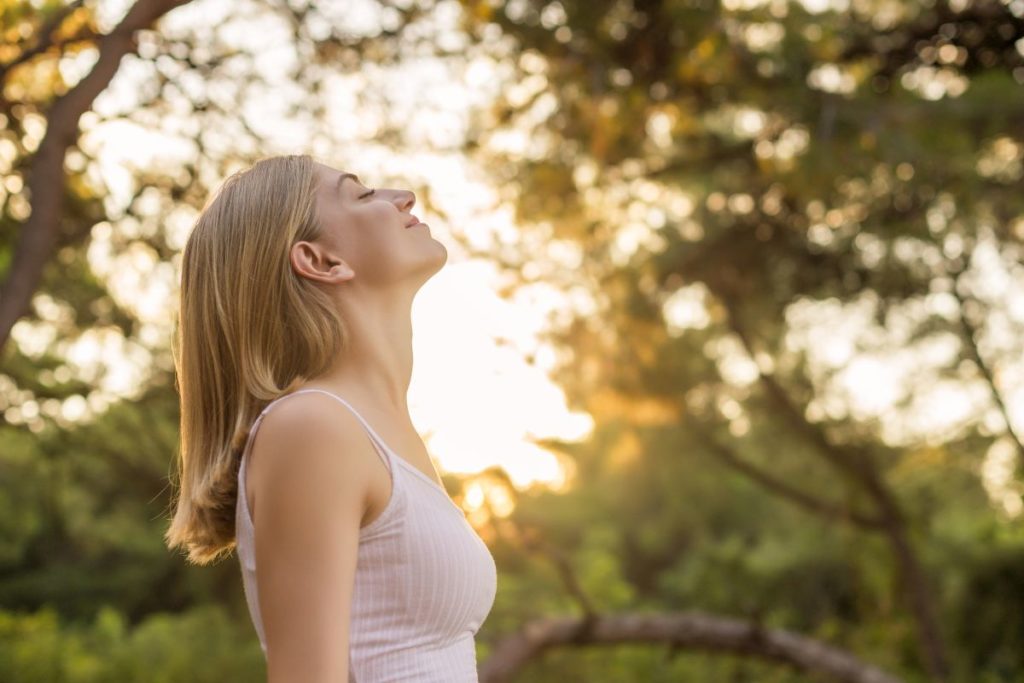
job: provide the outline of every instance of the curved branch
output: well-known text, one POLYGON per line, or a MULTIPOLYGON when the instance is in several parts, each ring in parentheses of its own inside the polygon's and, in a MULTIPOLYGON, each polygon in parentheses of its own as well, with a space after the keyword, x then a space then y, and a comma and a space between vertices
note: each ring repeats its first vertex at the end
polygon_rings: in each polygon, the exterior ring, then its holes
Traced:
POLYGON ((800 671, 819 674, 844 683, 900 683, 900 679, 856 658, 851 653, 811 638, 782 629, 765 629, 755 622, 717 616, 692 611, 660 614, 630 613, 594 616, 589 628, 581 629, 581 619, 570 617, 546 617, 527 622, 519 631, 500 640, 493 646, 492 653, 479 667, 480 683, 499 683, 512 680, 518 671, 549 648, 570 645, 604 645, 646 643, 686 649, 739 655, 789 665, 800 671))

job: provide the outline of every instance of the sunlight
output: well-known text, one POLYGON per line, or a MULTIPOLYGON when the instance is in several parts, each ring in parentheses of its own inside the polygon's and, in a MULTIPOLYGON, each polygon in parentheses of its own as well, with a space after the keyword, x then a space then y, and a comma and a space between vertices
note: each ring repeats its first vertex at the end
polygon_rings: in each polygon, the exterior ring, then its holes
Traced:
MULTIPOLYGON (((510 302, 496 294, 502 284, 492 264, 468 259, 452 236, 457 232, 484 249, 520 237, 511 207, 503 203, 483 171, 472 167, 458 151, 458 142, 468 124, 467 112, 495 93, 499 63, 476 58, 467 79, 457 78, 438 60, 421 59, 400 69, 368 68, 357 74, 332 73, 323 81, 325 114, 344 156, 319 153, 324 161, 356 171, 371 184, 406 184, 428 195, 447 217, 444 222, 428 211, 420 215, 449 250, 449 262, 422 290, 414 305, 414 372, 410 390, 410 411, 442 469, 467 475, 497 464, 519 488, 538 482, 556 489, 567 485, 567 476, 557 456, 534 444, 536 438, 584 439, 593 426, 589 416, 569 413, 564 396, 546 374, 556 354, 537 342, 550 310, 581 305, 577 295, 537 289, 510 302), (373 140, 382 122, 374 114, 351 116, 370 86, 399 94, 390 104, 388 115, 409 121, 409 141, 401 155, 373 140), (526 363, 528 353, 539 361, 526 363)), ((147 343, 160 344, 171 334, 177 294, 180 263, 157 263, 155 253, 136 242, 124 250, 113 246, 141 228, 135 219, 95 225, 88 257, 95 272, 105 280, 115 300, 142 320, 147 343)), ((161 122, 162 131, 125 120, 97 121, 90 117, 82 144, 99 159, 100 183, 109 189, 111 206, 123 207, 134 193, 138 169, 174 166, 194 154, 193 132, 170 119, 161 122)), ((67 350, 74 375, 98 382, 101 390, 120 396, 130 396, 152 360, 145 348, 130 348, 107 331, 84 335, 67 350)), ((249 102, 242 114, 273 135, 274 152, 299 151, 308 135, 301 122, 286 118, 288 96, 269 91, 249 102)), ((145 75, 130 62, 96 104, 99 114, 128 110, 138 97, 137 80, 145 75)), ((232 15, 217 36, 229 43, 243 45, 257 37, 261 44, 280 44, 276 26, 250 26, 255 19, 232 15)), ((182 249, 196 217, 193 209, 171 210, 163 228, 172 244, 182 249)), ((204 20, 216 5, 202 1, 169 15, 166 31, 204 20)), ((20 343, 32 349, 43 344, 41 333, 24 324, 15 329, 20 343)), ((283 63, 274 61, 263 75, 273 82, 283 63)), ((84 420, 90 411, 83 406, 64 411, 84 420)), ((479 506, 483 488, 471 489, 470 505, 479 506)), ((363 20, 348 14, 347 20, 364 29, 363 20)), ((578 249, 565 253, 565 259, 582 258, 578 249)), ((499 511, 502 500, 491 500, 499 511)))

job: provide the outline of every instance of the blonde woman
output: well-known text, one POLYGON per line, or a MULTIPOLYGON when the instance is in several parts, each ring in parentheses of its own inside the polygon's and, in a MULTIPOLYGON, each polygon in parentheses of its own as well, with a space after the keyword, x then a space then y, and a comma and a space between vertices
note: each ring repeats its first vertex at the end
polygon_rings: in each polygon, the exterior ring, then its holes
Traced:
POLYGON ((180 314, 174 352, 181 406, 181 441, 175 511, 165 538, 170 548, 186 548, 190 562, 204 565, 237 548, 248 608, 266 658, 269 683, 477 682, 474 637, 492 607, 497 583, 493 556, 444 489, 408 414, 407 391, 413 366, 411 305, 418 288, 446 263, 447 250, 411 212, 416 198, 411 191, 367 187, 358 177, 301 155, 266 158, 227 179, 203 209, 183 252, 180 314))

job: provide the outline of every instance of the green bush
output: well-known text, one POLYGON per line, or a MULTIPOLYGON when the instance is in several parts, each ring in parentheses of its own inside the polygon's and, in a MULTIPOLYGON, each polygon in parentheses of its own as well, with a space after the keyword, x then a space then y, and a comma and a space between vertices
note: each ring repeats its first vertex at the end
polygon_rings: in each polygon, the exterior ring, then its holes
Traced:
POLYGON ((48 606, 34 613, 0 612, 0 680, 10 683, 203 683, 221 683, 225 681, 255 681, 265 679, 265 662, 250 623, 233 620, 222 606, 206 605, 178 614, 161 613, 152 615, 133 628, 129 628, 123 615, 109 606, 100 610, 90 625, 61 624, 56 609, 48 606))

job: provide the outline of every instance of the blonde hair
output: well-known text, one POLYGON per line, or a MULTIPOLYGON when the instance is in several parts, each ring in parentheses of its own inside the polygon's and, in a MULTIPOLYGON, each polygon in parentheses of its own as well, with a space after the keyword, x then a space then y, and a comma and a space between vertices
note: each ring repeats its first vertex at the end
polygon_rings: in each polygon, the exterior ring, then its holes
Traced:
POLYGON ((164 538, 169 548, 184 547, 192 564, 207 564, 235 548, 235 513, 240 456, 252 422, 267 403, 323 371, 349 345, 346 328, 329 296, 310 280, 296 275, 290 266, 289 249, 298 240, 314 240, 321 231, 316 212, 316 162, 309 154, 267 157, 227 178, 205 205, 183 250, 178 327, 172 346, 180 404, 180 445, 177 460, 178 492, 171 505, 176 507, 164 538))

